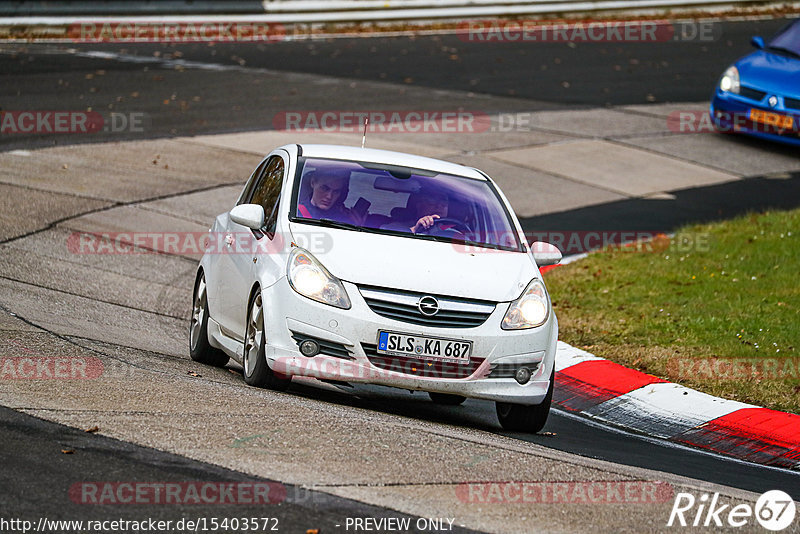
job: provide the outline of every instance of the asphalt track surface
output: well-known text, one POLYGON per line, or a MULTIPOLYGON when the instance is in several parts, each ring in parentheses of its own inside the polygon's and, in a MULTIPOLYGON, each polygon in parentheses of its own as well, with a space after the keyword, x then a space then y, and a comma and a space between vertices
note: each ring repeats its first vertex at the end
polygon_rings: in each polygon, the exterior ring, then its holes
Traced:
POLYGON ((775 488, 782 488, 796 500, 800 500, 800 476, 787 470, 767 468, 745 462, 737 461, 683 447, 673 448, 660 440, 644 438, 631 433, 605 428, 601 425, 589 425, 586 421, 556 409, 552 409, 543 432, 535 435, 497 430, 494 404, 468 399, 462 406, 454 407, 437 406, 429 401, 426 394, 414 393, 389 388, 364 386, 358 391, 356 399, 344 394, 333 393, 302 385, 292 385, 292 392, 327 402, 367 404, 371 409, 420 419, 488 430, 547 447, 592 458, 690 477, 760 493, 775 488))
MULTIPOLYGON (((435 90, 470 91, 477 95, 451 105, 493 112, 704 100, 721 72, 735 58, 748 52, 750 35, 773 33, 784 21, 724 22, 716 42, 616 44, 515 43, 484 45, 465 43, 453 35, 284 42, 265 45, 67 45, 0 45, 1 101, 4 110, 39 109, 92 109, 144 113, 152 119, 144 133, 99 133, 84 139, 35 136, 0 136, 0 149, 31 148, 85 142, 166 137, 269 128, 275 114, 287 109, 325 109, 333 99, 340 109, 396 109, 414 90, 429 91, 432 99, 418 103, 421 109, 442 107, 435 90), (329 94, 319 87, 281 87, 272 82, 271 70, 331 75, 355 80, 350 90, 329 94), (362 90, 358 80, 395 82, 406 85, 410 92, 376 94, 362 90), (224 66, 226 75, 224 84, 211 70, 181 68, 174 59, 224 66), (87 52, 121 53, 125 58, 86 57, 87 52), (129 57, 148 58, 139 63, 129 57)), ((164 477, 163 470, 183 480, 236 479, 237 473, 146 448, 91 435, 2 409, 3 503, 21 514, 57 516, 70 504, 51 500, 48 480, 76 480, 73 470, 82 470, 82 479, 110 479, 123 471, 128 479, 164 477), (75 445, 90 451, 91 455, 60 455, 60 448, 75 445)), ((795 474, 734 461, 592 426, 554 410, 542 436, 511 435, 547 447, 599 459, 687 476, 756 492, 779 487, 800 500, 800 478, 795 474)), ((471 401, 458 408, 441 407, 395 392, 355 397, 293 385, 294 393, 330 403, 355 404, 379 411, 498 432, 491 405, 471 401)), ((723 217, 761 205, 794 207, 800 197, 800 180, 796 177, 765 189, 758 180, 720 187, 717 204, 707 205, 709 191, 697 191, 696 199, 687 198, 684 211, 671 209, 660 214, 667 229, 690 219, 723 217)), ((645 207, 628 200, 624 205, 607 205, 526 219, 526 228, 586 228, 583 222, 611 212, 627 214, 626 228, 651 228, 652 202, 645 207)), ((342 498, 314 508, 302 503, 282 505, 282 517, 297 528, 331 524, 348 513, 379 517, 387 512, 342 498), (316 525, 307 525, 308 513, 313 514, 316 525)), ((97 517, 117 517, 118 509, 97 509, 97 517)), ((183 514, 182 508, 168 513, 183 514)))
MULTIPOLYGON (((757 34, 768 36, 786 24, 784 19, 716 23, 710 41, 616 43, 466 42, 454 34, 407 37, 344 38, 267 43, 165 44, 135 43, 85 43, 14 45, 0 43, 0 69, 3 81, 1 107, 5 110, 92 110, 104 113, 139 113, 147 117, 144 132, 105 132, 68 138, 67 143, 192 135, 271 128, 276 114, 289 110, 321 110, 335 108, 341 110, 420 110, 463 109, 488 113, 582 108, 611 105, 708 100, 719 76, 735 59, 751 51, 750 36, 757 34), (322 88, 305 79, 287 85, 270 74, 281 71, 346 78, 353 82, 345 88, 322 88), (366 89, 361 82, 388 82, 385 92, 366 89), (467 92, 459 98, 437 96, 436 92, 451 90, 467 92), (84 56, 87 52, 123 55, 126 59, 84 56), (208 69, 185 69, 181 62, 197 62, 208 69)), ((0 147, 29 148, 66 142, 51 135, 20 134, 0 137, 0 147)))
MULTIPOLYGON (((0 428, 2 432, 0 455, 4 466, 0 479, 3 483, 3 517, 31 521, 35 526, 42 517, 48 520, 114 520, 143 521, 143 508, 152 521, 171 521, 173 526, 182 520, 211 525, 212 518, 259 518, 257 531, 302 532, 314 529, 325 532, 341 531, 346 517, 397 518, 415 519, 410 516, 355 501, 250 476, 164 452, 135 445, 35 418, 0 406, 0 428), (77 472, 86 481, 104 482, 122 478, 133 483, 149 483, 154 480, 202 485, 210 483, 251 485, 268 483, 269 502, 246 503, 254 498, 251 493, 243 493, 222 504, 198 504, 191 502, 166 506, 139 504, 121 506, 117 503, 86 504, 82 499, 80 489, 71 493, 53 489, 74 487, 77 472)), ((454 524, 452 532, 473 532, 454 524)), ((240 528, 223 529, 234 532, 240 528)), ((79 530, 64 528, 64 532, 79 530)))

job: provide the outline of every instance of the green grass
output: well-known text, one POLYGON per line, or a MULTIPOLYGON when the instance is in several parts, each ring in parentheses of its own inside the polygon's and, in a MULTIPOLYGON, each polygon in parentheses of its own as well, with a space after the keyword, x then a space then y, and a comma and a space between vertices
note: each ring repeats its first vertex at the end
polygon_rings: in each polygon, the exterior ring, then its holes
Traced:
POLYGON ((639 246, 607 249, 547 273, 545 278, 560 324, 560 339, 618 363, 715 395, 800 414, 800 356, 796 347, 800 342, 800 210, 751 214, 733 220, 681 228, 671 240, 665 236, 639 246), (728 367, 715 367, 713 358, 722 360, 728 367))

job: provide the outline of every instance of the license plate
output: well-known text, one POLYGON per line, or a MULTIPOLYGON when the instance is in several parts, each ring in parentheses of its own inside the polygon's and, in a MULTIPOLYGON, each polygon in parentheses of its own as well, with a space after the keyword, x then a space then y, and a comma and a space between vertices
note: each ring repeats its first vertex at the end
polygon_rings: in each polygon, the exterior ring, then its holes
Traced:
POLYGON ((425 360, 447 361, 462 364, 469 363, 472 347, 472 342, 468 341, 438 338, 384 331, 379 330, 377 352, 381 354, 412 357, 425 360))
POLYGON ((782 129, 792 129, 794 125, 794 121, 793 117, 771 112, 751 108, 749 117, 752 121, 782 129))

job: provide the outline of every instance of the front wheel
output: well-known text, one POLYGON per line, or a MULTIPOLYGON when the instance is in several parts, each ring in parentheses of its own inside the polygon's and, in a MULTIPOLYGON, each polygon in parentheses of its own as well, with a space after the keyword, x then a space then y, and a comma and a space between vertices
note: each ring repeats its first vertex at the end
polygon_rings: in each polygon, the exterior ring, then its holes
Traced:
POLYGON ((251 298, 248 308, 248 316, 245 338, 245 342, 243 358, 244 376, 246 383, 252 386, 266 388, 281 391, 285 391, 291 383, 291 377, 279 376, 270 369, 265 357, 265 338, 262 296, 259 289, 251 298))
POLYGON ((541 404, 532 406, 506 403, 500 402, 496 402, 496 410, 499 421, 504 430, 536 433, 542 430, 548 418, 552 400, 554 385, 554 368, 550 378, 550 384, 545 398, 541 404))
POLYGON ((220 367, 224 367, 230 359, 224 352, 211 346, 208 339, 208 321, 209 315, 207 295, 207 284, 203 273, 201 273, 196 282, 195 286, 189 336, 190 354, 192 360, 205 364, 220 367))

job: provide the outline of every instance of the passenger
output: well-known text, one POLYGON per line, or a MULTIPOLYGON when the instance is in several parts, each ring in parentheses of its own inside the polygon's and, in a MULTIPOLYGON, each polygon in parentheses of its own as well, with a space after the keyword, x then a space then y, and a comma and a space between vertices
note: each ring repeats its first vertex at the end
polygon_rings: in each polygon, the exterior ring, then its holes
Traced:
POLYGON ((350 172, 346 169, 315 170, 310 178, 311 193, 305 199, 299 200, 297 210, 300 217, 318 219, 327 219, 354 224, 355 218, 349 209, 344 206, 344 201, 348 194, 350 172))

